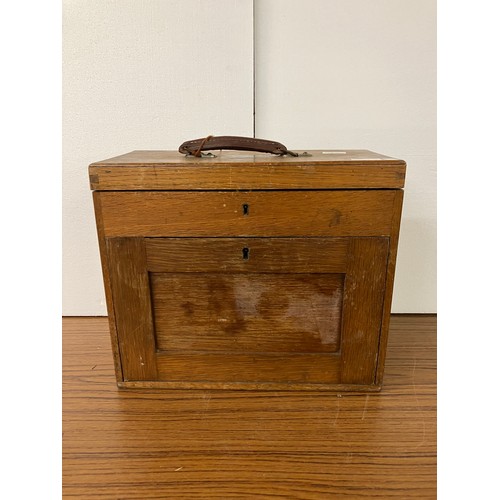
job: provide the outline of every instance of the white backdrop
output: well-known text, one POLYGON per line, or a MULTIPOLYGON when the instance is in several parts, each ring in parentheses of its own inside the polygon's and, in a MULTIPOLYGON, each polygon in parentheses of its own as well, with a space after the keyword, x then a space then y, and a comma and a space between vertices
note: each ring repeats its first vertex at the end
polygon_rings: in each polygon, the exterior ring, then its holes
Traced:
POLYGON ((272 0, 256 0, 256 136, 277 138, 291 148, 335 148, 368 149, 407 160, 407 177, 393 303, 393 312, 436 312, 436 29, 435 2, 431 0, 272 0))
POLYGON ((393 312, 436 312, 435 233, 436 163, 435 72, 435 1, 426 0, 254 0, 207 0, 201 2, 194 0, 65 0, 63 6, 63 314, 68 315, 101 315, 106 313, 93 211, 87 177, 87 164, 135 149, 175 149, 183 140, 210 134, 249 135, 253 134, 254 80, 255 73, 255 136, 283 141, 289 148, 349 148, 370 149, 408 161, 406 190, 393 305, 393 312))
POLYGON ((63 8, 63 315, 105 315, 106 311, 91 194, 89 188, 87 166, 92 162, 137 149, 175 149, 185 140, 210 134, 253 135, 253 25, 251 0, 182 0, 64 0, 63 8))

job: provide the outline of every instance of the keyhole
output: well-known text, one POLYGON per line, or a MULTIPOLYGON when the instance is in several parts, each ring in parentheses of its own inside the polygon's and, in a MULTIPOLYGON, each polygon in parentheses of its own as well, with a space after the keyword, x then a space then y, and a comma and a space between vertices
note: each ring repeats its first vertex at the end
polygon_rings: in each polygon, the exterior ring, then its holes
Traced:
POLYGON ((245 204, 242 205, 243 211, 243 215, 248 215, 249 211, 249 205, 245 203, 245 204))
POLYGON ((249 258, 249 248, 245 247, 242 250, 242 256, 244 260, 248 260, 249 258))

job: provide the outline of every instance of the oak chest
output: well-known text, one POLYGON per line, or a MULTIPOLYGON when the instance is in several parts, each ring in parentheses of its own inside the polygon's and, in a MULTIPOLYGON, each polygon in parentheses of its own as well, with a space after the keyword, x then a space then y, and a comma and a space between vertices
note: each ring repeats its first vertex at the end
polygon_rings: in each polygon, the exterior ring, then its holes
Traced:
POLYGON ((310 156, 282 157, 261 153, 222 151, 212 158, 185 157, 175 151, 137 151, 89 165, 89 175, 93 194, 117 382, 120 387, 358 390, 379 390, 382 384, 406 165, 404 161, 363 150, 344 151, 310 151, 310 156))

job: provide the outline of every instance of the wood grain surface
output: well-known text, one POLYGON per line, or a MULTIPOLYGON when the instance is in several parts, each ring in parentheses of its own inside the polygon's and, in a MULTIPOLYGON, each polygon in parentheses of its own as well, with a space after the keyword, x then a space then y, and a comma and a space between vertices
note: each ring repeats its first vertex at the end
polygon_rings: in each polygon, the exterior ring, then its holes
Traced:
POLYGON ((342 354, 342 371, 341 382, 345 384, 366 384, 373 383, 377 366, 379 342, 381 330, 381 321, 384 303, 383 298, 385 292, 386 268, 389 242, 387 238, 354 238, 350 240, 351 249, 349 267, 347 274, 344 293, 341 348, 342 354))
POLYGON ((96 192, 101 208, 105 237, 123 237, 144 236, 149 237, 186 236, 192 237, 257 236, 390 236, 393 219, 393 206, 397 190, 353 190, 349 191, 278 191, 226 192, 222 191, 178 192, 162 191, 140 192, 96 192), (248 205, 248 215, 244 214, 243 205, 248 205))
POLYGON ((118 340, 118 335, 114 311, 114 305, 112 296, 110 270, 107 255, 107 248, 102 219, 102 213, 99 196, 98 192, 92 192, 93 199, 99 247, 101 266, 106 300, 106 304, 109 321, 110 331, 110 336, 112 340, 112 350, 115 368, 115 374, 117 382, 123 382, 123 375, 118 340))
POLYGON ((154 325, 151 304, 149 278, 146 268, 146 255, 143 238, 114 238, 107 241, 108 260, 116 264, 109 267, 114 307, 119 349, 121 356, 122 369, 124 380, 150 380, 157 378, 155 350, 154 325))
MULTIPOLYGON (((220 366, 225 369, 231 363, 230 352, 256 353, 271 352, 291 353, 336 352, 339 347, 344 276, 340 274, 257 274, 237 273, 233 274, 211 273, 150 273, 157 350, 172 350, 220 352, 227 351, 228 355, 227 361, 220 366)), ((227 376, 231 380, 245 380, 235 364, 227 376)))
POLYGON ((390 240, 389 241, 389 254, 387 262, 387 270, 385 290, 384 305, 382 317, 382 323, 379 344, 379 350, 376 377, 375 376, 376 383, 381 383, 383 379, 385 364, 386 349, 388 338, 394 280, 395 276, 396 261, 398 246, 404 192, 401 190, 395 192, 393 212, 393 217, 390 240))
POLYGON ((325 151, 310 151, 311 156, 283 157, 267 154, 227 151, 216 152, 216 158, 186 157, 176 151, 135 151, 113 158, 94 163, 89 166, 90 185, 93 190, 184 190, 211 189, 319 189, 402 188, 404 184, 406 165, 404 161, 365 150, 329 150, 325 151))
MULTIPOLYGON (((332 238, 332 271, 341 263, 346 267, 346 273, 274 273, 244 272, 241 263, 257 260, 250 240, 246 249, 250 256, 246 261, 236 239, 200 239, 208 245, 204 256, 204 244, 195 238, 187 238, 186 244, 193 243, 193 248, 175 259, 181 272, 148 272, 147 241, 152 245, 153 267, 163 266, 169 253, 187 247, 176 239, 161 238, 157 245, 145 238, 107 238, 108 256, 112 264, 110 273, 124 384, 131 382, 199 383, 201 388, 219 388, 250 389, 273 389, 281 381, 283 390, 303 390, 317 383, 315 389, 352 391, 353 385, 380 387, 381 381, 375 384, 389 238, 351 238, 339 245, 340 238, 332 238), (235 266, 233 258, 228 260, 232 273, 205 272, 211 264, 211 254, 220 252, 231 255, 237 252, 240 263, 235 266)), ((261 247, 260 259, 267 261, 266 270, 276 267, 276 259, 267 255, 278 242, 277 258, 291 256, 292 267, 313 259, 317 238, 299 239, 299 252, 292 238, 287 246, 279 239, 269 239, 270 245, 261 247)), ((323 252, 322 257, 329 261, 328 252, 323 252)), ((256 249, 263 240, 256 238, 256 249)), ((313 272, 323 267, 315 265, 313 272)))
POLYGON ((338 384, 340 377, 340 355, 335 353, 260 353, 228 352, 221 351, 213 352, 160 351, 157 356, 158 373, 160 381, 174 382, 179 381, 179 388, 183 382, 211 383, 210 388, 217 388, 216 383, 221 383, 221 387, 233 387, 238 384, 245 385, 245 390, 253 389, 255 384, 266 387, 266 384, 280 383, 282 387, 290 386, 292 390, 300 389, 300 384, 338 384))
POLYGON ((146 238, 147 268, 149 272, 208 272, 309 273, 346 273, 349 240, 345 238, 146 238), (248 248, 247 260, 243 259, 242 248, 248 248))
POLYGON ((432 316, 392 316, 383 389, 379 394, 342 394, 323 392, 253 392, 202 390, 120 390, 116 387, 107 318, 65 318, 63 324, 63 497, 82 499, 226 499, 247 498, 320 499, 407 498, 436 499, 436 319, 432 316))
POLYGON ((335 150, 309 150, 310 156, 302 156, 296 157, 275 155, 257 152, 235 151, 218 151, 215 157, 203 158, 185 155, 173 150, 136 150, 114 157, 92 163, 91 167, 101 166, 105 167, 138 166, 151 165, 172 167, 177 166, 195 165, 199 166, 204 164, 215 165, 245 164, 258 165, 288 165, 308 163, 315 164, 353 164, 368 162, 372 165, 382 165, 386 164, 399 165, 405 165, 405 161, 368 150, 361 149, 335 150))

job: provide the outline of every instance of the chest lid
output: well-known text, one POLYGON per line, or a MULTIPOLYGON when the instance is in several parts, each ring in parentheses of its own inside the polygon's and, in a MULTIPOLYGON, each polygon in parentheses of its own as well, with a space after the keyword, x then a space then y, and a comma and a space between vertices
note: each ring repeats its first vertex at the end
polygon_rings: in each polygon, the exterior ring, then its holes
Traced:
POLYGON ((185 156, 176 151, 148 150, 137 150, 123 155, 93 163, 89 167, 90 189, 99 191, 116 190, 238 190, 307 189, 399 189, 404 187, 406 165, 405 161, 365 150, 308 150, 309 155, 294 157, 257 153, 230 151, 215 151, 215 157, 201 157, 185 156))

